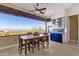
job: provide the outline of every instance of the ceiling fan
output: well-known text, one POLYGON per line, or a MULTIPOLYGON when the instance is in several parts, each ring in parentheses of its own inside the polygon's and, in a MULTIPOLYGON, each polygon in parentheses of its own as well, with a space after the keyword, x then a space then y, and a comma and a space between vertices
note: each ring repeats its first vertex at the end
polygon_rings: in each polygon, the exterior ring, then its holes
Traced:
POLYGON ((29 10, 27 11, 33 12, 37 11, 41 13, 42 14, 44 14, 44 10, 46 10, 46 8, 38 8, 39 6, 38 2, 35 6, 34 4, 33 7, 36 9, 34 10, 29 10))

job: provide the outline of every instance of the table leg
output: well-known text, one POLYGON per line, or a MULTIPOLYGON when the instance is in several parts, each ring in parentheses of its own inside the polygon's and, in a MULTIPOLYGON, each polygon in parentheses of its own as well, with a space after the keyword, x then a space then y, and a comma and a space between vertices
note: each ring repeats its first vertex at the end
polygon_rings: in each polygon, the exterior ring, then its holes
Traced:
POLYGON ((27 42, 25 40, 25 55, 27 55, 27 42))

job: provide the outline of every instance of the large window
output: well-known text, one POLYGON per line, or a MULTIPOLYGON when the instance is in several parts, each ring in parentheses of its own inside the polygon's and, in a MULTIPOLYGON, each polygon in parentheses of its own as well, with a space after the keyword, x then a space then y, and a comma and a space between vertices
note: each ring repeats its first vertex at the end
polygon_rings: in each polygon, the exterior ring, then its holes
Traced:
POLYGON ((26 18, 18 16, 11 15, 2 13, 0 13, 0 35, 11 35, 20 34, 24 34, 30 31, 31 32, 35 32, 36 31, 40 32, 44 31, 45 27, 44 28, 45 24, 44 22, 35 20, 30 18, 26 18))

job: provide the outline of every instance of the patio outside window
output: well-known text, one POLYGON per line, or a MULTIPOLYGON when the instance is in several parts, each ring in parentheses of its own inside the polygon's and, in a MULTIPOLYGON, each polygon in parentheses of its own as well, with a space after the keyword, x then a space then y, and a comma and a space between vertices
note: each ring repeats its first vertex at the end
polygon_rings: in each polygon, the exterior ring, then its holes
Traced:
POLYGON ((7 35, 13 35, 22 34, 26 34, 28 32, 43 32, 45 29, 45 23, 41 21, 34 20, 30 18, 26 18, 18 16, 12 15, 1 13, 0 14, 0 36, 7 35))

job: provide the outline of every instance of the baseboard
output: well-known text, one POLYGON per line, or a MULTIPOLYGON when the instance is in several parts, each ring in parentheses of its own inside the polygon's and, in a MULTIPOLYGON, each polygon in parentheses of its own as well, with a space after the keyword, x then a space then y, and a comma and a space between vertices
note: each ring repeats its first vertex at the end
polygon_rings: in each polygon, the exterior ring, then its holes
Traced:
POLYGON ((0 50, 9 48, 17 46, 19 44, 15 44, 13 45, 2 47, 1 46, 0 50))
POLYGON ((70 42, 78 43, 78 42, 74 40, 70 40, 70 42))

